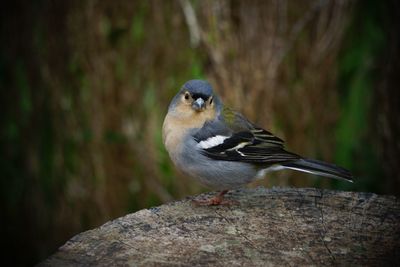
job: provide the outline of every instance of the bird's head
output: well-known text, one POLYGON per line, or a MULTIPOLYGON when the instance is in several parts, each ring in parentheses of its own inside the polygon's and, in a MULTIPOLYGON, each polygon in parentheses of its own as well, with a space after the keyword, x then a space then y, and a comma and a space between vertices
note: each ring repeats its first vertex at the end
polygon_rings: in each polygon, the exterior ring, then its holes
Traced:
POLYGON ((214 94, 212 87, 208 82, 201 80, 190 80, 184 84, 178 93, 174 98, 171 103, 169 107, 169 111, 184 113, 187 115, 199 115, 202 113, 206 113, 204 114, 211 113, 215 114, 217 110, 219 110, 221 104, 220 103, 218 96, 214 94))

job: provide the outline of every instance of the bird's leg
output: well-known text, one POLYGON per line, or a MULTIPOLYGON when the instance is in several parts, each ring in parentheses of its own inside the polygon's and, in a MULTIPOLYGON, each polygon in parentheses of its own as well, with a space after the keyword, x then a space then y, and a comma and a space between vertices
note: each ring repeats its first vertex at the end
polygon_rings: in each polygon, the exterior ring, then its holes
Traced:
POLYGON ((209 200, 209 205, 219 205, 223 203, 224 201, 224 196, 228 191, 229 190, 224 190, 222 191, 218 194, 212 198, 209 199, 208 202, 209 200))
POLYGON ((233 201, 226 200, 224 199, 224 195, 229 191, 227 190, 223 190, 215 196, 211 198, 207 199, 199 200, 192 200, 198 205, 205 206, 224 205, 230 205, 234 203, 233 201))

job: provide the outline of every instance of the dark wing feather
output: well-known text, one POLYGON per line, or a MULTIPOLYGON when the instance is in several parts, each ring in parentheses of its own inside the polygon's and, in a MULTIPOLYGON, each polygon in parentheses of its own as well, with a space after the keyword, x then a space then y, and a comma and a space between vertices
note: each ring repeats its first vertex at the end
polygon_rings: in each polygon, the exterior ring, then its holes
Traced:
POLYGON ((300 156, 286 151, 283 146, 284 141, 271 133, 261 128, 257 127, 246 119, 239 113, 228 110, 225 110, 225 116, 220 116, 219 120, 208 122, 194 135, 195 140, 199 142, 214 136, 221 135, 227 137, 221 144, 202 150, 203 154, 213 159, 220 160, 245 162, 263 165, 270 165, 288 162, 299 159, 300 156), (226 111, 229 114, 226 116, 226 111))
POLYGON ((194 134, 195 140, 199 143, 199 147, 204 147, 201 152, 208 157, 217 160, 245 162, 255 164, 261 167, 267 167, 271 165, 278 164, 286 168, 311 173, 318 175, 349 181, 351 182, 353 177, 349 171, 338 166, 320 161, 302 158, 300 156, 285 150, 283 141, 269 132, 252 124, 239 113, 224 109, 225 116, 220 115, 219 118, 211 122, 206 122, 205 125, 194 134), (203 146, 202 141, 206 142, 216 136, 220 136, 224 138, 216 138, 216 144, 210 147, 211 142, 203 146))
POLYGON ((240 133, 235 133, 229 138, 225 139, 223 143, 217 146, 211 147, 203 150, 203 154, 213 159, 220 160, 245 162, 257 164, 268 165, 289 162, 300 158, 298 155, 285 151, 281 143, 277 144, 277 140, 258 139, 252 132, 238 132, 240 133))

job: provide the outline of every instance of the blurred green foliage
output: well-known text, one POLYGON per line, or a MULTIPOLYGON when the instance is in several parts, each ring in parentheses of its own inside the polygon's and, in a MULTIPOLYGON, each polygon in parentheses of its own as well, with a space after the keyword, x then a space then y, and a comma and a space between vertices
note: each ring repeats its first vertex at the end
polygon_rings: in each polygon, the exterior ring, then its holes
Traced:
POLYGON ((347 33, 343 50, 340 57, 339 66, 339 90, 341 94, 341 117, 336 128, 336 160, 339 164, 347 167, 357 174, 356 179, 357 183, 353 185, 343 185, 338 188, 384 193, 384 185, 382 177, 383 169, 380 165, 377 146, 379 145, 375 130, 372 126, 372 120, 374 89, 379 78, 379 73, 377 67, 377 58, 383 54, 385 41, 382 20, 383 10, 383 4, 379 5, 372 1, 365 1, 358 4, 347 33))
POLYGON ((383 74, 376 69, 387 43, 383 17, 386 9, 383 3, 372 1, 315 2, 257 1, 249 5, 247 1, 191 1, 202 29, 200 46, 193 47, 189 41, 192 33, 185 20, 180 1, 120 1, 110 2, 70 1, 62 3, 40 0, 27 3, 17 1, 1 11, 0 78, 2 114, 0 140, 0 186, 3 217, 1 230, 4 242, 2 250, 15 265, 32 265, 47 256, 74 234, 99 225, 117 216, 207 190, 176 172, 162 143, 161 126, 170 100, 186 80, 197 78, 210 80, 227 104, 235 107, 262 126, 269 129, 288 141, 289 148, 300 154, 335 162, 351 169, 358 180, 352 185, 292 172, 278 173, 256 184, 291 186, 309 186, 399 194, 398 190, 385 187, 382 181, 397 178, 385 176, 380 148, 379 131, 371 124, 377 83, 383 74))

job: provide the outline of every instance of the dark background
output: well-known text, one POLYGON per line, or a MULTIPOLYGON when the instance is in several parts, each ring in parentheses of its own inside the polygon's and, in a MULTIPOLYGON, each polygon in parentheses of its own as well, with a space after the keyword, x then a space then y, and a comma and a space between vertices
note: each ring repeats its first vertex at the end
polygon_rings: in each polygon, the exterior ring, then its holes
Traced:
POLYGON ((211 82, 226 104, 236 108, 258 124, 286 140, 289 149, 300 154, 339 164, 351 170, 356 177, 356 183, 350 184, 288 171, 276 173, 253 185, 275 186, 316 187, 400 195, 400 171, 398 162, 400 149, 399 42, 400 9, 397 1, 284 1, 239 1, 229 0, 207 1, 63 1, 35 0, 10 2, 1 7, 0 77, 1 99, 0 138, 1 228, 2 252, 6 255, 4 261, 15 265, 28 266, 43 260, 73 235, 128 213, 207 190, 175 171, 162 144, 161 127, 169 101, 186 80, 197 78, 206 79, 211 82))

